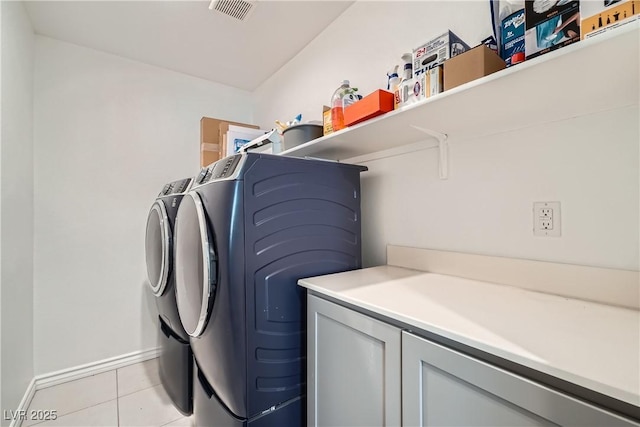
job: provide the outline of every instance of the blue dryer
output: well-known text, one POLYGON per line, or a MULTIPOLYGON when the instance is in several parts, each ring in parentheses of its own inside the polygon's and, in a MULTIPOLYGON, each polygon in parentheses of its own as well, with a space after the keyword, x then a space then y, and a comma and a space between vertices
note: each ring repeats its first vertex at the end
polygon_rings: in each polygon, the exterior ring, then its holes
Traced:
POLYGON ((165 184, 149 212, 146 226, 145 247, 147 273, 151 292, 154 296, 158 310, 158 331, 160 347, 159 367, 161 383, 177 409, 185 415, 192 414, 192 390, 193 364, 189 338, 180 321, 176 303, 175 290, 174 250, 173 246, 175 234, 174 225, 179 206, 192 183, 192 177, 165 184))
POLYGON ((176 272, 176 294, 180 318, 190 339, 195 360, 194 375, 194 411, 196 426, 298 427, 305 425, 306 338, 305 292, 296 285, 299 278, 357 269, 361 264, 360 175, 365 167, 331 162, 252 153, 245 153, 223 159, 202 170, 180 205, 176 221, 175 264, 176 272))

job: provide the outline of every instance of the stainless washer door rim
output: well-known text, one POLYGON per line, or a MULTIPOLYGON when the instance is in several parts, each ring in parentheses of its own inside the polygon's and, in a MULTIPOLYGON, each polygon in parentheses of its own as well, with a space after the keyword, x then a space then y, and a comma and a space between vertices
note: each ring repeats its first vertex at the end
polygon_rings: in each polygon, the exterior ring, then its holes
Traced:
MULTIPOLYGON (((202 296, 201 305, 197 321, 195 327, 191 327, 183 322, 183 326, 188 335, 195 338, 199 337, 205 329, 210 308, 212 295, 215 290, 215 285, 217 281, 217 277, 212 277, 212 262, 216 262, 213 258, 215 253, 211 245, 213 244, 209 236, 209 229, 202 201, 198 193, 194 191, 190 191, 184 196, 190 198, 194 204, 199 229, 202 260, 202 282, 200 285, 202 289, 202 296)), ((184 288, 183 284, 177 284, 176 289, 176 299, 181 320, 183 320, 183 316, 180 309, 181 303, 180 290, 184 288)), ((185 205, 185 209, 188 205, 184 199, 180 206, 185 205)), ((178 274, 177 280, 182 280, 183 276, 178 274)), ((178 213, 178 219, 180 216, 180 209, 178 213)))
POLYGON ((161 235, 161 261, 159 278, 156 283, 152 283, 152 280, 149 276, 149 284, 154 295, 159 296, 163 293, 167 285, 168 281, 170 267, 171 245, 171 234, 167 212, 163 202, 157 200, 153 205, 150 211, 147 222, 147 227, 152 214, 156 214, 159 222, 161 235))

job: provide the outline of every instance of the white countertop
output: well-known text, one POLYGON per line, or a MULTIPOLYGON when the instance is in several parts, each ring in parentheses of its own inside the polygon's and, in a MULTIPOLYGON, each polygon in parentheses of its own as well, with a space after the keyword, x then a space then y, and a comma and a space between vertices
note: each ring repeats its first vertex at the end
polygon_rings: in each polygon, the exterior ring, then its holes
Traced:
POLYGON ((640 315, 639 311, 525 290, 519 288, 390 266, 377 267, 299 280, 300 285, 314 291, 461 343, 640 407, 640 315))

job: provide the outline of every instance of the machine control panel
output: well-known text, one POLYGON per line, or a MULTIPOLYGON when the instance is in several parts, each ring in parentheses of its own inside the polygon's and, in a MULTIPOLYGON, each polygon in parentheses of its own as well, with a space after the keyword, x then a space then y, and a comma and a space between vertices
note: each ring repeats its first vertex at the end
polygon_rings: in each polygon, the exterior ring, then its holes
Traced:
POLYGON ((203 168, 202 168, 195 180, 195 184, 199 185, 203 184, 208 181, 212 173, 213 168, 215 164, 215 163, 203 168))
POLYGON ((162 197, 173 194, 178 194, 186 192, 191 182, 191 178, 176 181, 165 185, 162 189, 158 196, 158 197, 162 197))
POLYGON ((223 159, 220 161, 216 162, 215 167, 213 171, 213 179, 219 179, 226 178, 232 176, 242 156, 240 155, 236 155, 223 159))
POLYGON ((209 181, 212 175, 213 171, 213 166, 212 166, 208 168, 206 173, 203 179, 203 183, 205 183, 209 181))
POLYGON ((173 188, 172 194, 180 194, 185 192, 188 188, 191 181, 191 178, 187 178, 189 179, 185 179, 177 181, 173 183, 172 182, 173 188))
POLYGON ((215 180, 219 180, 233 177, 243 157, 243 154, 237 154, 220 160, 202 169, 195 179, 194 186, 199 186, 215 180))
POLYGON ((173 183, 171 183, 165 185, 159 194, 158 197, 161 197, 171 193, 173 189, 173 183))

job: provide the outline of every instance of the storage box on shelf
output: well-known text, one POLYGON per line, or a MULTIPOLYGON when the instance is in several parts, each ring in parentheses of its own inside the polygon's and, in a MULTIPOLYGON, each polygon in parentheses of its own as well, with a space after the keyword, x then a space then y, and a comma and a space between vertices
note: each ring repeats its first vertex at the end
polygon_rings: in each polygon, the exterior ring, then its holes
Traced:
POLYGON ((525 42, 524 38, 525 32, 525 11, 522 9, 513 13, 501 21, 501 43, 502 59, 504 59, 507 67, 515 64, 524 61, 525 57, 525 42))
POLYGON ((564 2, 541 2, 525 1, 525 53, 527 60, 580 40, 580 19, 579 0, 564 2))
POLYGON ((420 83, 421 85, 419 99, 420 100, 434 96, 444 91, 444 65, 439 65, 430 69, 425 73, 420 76, 420 83))
POLYGON ((499 57, 496 53, 484 45, 480 45, 472 49, 444 62, 444 90, 449 90, 453 88, 488 75, 506 68, 505 61, 499 57))
POLYGON ((267 131, 258 129, 257 127, 251 126, 238 126, 226 123, 220 125, 221 140, 222 142, 221 158, 223 158, 239 152, 241 147, 254 139, 264 135, 267 131))
POLYGON ((331 121, 331 108, 325 105, 324 107, 323 105, 323 135, 327 135, 333 132, 333 129, 331 121))
POLYGON ((610 1, 603 1, 605 2, 587 1, 580 2, 581 28, 581 37, 584 38, 592 37, 630 23, 640 19, 640 1, 636 0, 610 1))
POLYGON ((445 61, 470 49, 469 46, 460 38, 450 31, 447 32, 413 50, 413 73, 416 78, 430 69, 439 65, 445 61))
POLYGON ((457 87, 436 96, 320 138, 286 151, 280 154, 300 157, 309 156, 337 160, 349 159, 419 142, 430 138, 422 129, 428 129, 460 139, 504 132, 536 124, 540 124, 582 116, 600 111, 638 104, 638 82, 640 35, 639 20, 613 31, 591 38, 457 87), (594 85, 593 82, 602 81, 602 69, 593 65, 602 58, 610 58, 607 64, 607 84, 594 85))
POLYGON ((383 114, 394 110, 394 95, 388 91, 378 90, 345 108, 344 113, 345 126, 350 126, 370 119, 383 114))
POLYGON ((202 117, 200 123, 200 166, 204 167, 218 160, 222 157, 222 152, 223 136, 228 130, 229 125, 235 125, 248 127, 257 129, 257 126, 245 124, 237 122, 231 122, 216 118, 202 117))

